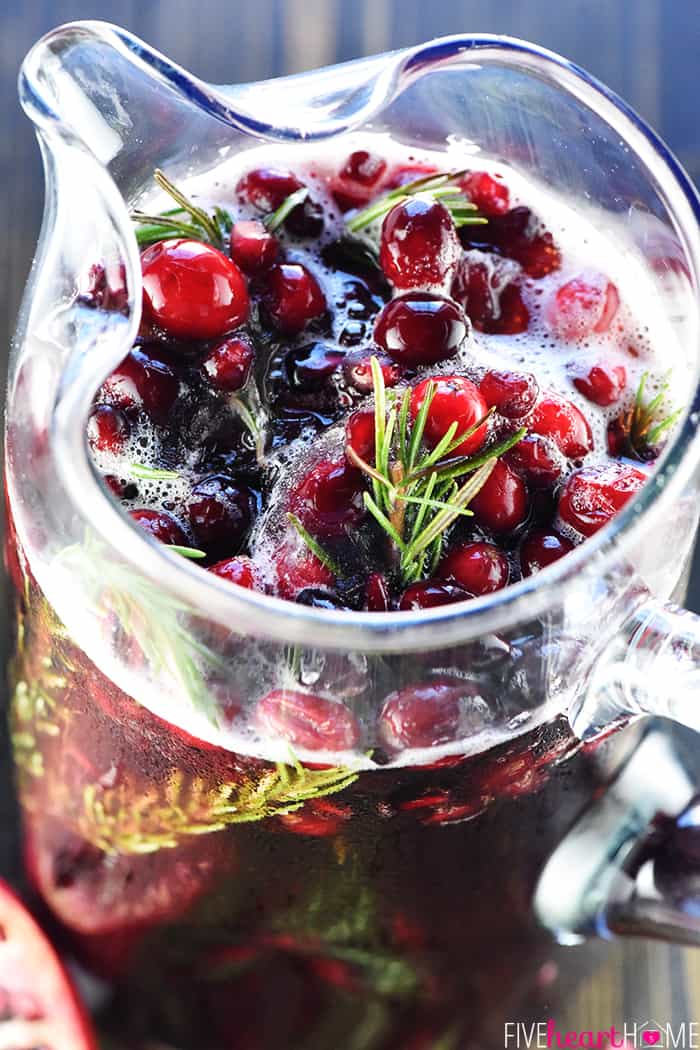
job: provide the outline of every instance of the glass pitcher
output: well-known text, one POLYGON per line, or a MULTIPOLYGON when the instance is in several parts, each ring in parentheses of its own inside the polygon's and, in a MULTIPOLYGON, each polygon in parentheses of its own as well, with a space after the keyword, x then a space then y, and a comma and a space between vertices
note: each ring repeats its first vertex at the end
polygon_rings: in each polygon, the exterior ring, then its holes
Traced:
POLYGON ((354 614, 303 607, 226 584, 140 534, 102 486, 89 460, 85 426, 95 391, 128 351, 138 331, 141 296, 139 256, 128 212, 160 166, 175 180, 212 169, 227 155, 267 142, 306 143, 363 129, 388 132, 400 142, 438 149, 457 135, 471 152, 506 162, 608 226, 649 269, 697 381, 700 265, 699 204, 691 184, 665 146, 620 100, 568 62, 530 44, 487 36, 456 37, 299 76, 252 85, 214 87, 199 81, 120 28, 89 21, 55 29, 25 59, 20 84, 23 105, 37 130, 48 180, 44 224, 12 355, 6 428, 7 562, 16 589, 17 631, 11 725, 21 804, 27 875, 39 905, 50 911, 66 952, 104 981, 100 1023, 112 1046, 188 1050, 326 1050, 442 1050, 503 1045, 505 1022, 552 1016, 601 936, 640 934, 700 944, 694 801, 700 758, 672 722, 699 729, 700 620, 670 603, 682 596, 697 523, 700 397, 691 387, 684 417, 653 479, 607 528, 540 574, 468 604, 410 613, 354 614), (357 717, 363 735, 354 752, 311 758, 251 738, 244 754, 230 724, 277 688, 333 699, 357 717), (388 696, 433 686, 447 675, 465 683, 461 721, 441 754, 385 754, 379 745, 376 720, 388 696), (101 285, 89 304, 83 292, 97 273, 101 285))

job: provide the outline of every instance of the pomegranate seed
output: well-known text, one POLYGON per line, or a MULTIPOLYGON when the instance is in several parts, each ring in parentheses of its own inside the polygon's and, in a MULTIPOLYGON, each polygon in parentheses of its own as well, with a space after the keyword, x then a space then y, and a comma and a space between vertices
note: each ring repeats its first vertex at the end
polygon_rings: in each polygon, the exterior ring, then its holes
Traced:
POLYGON ((465 691, 454 682, 437 680, 408 686, 389 695, 383 704, 379 717, 379 735, 386 746, 393 750, 405 748, 425 748, 447 743, 457 738, 460 719, 460 701, 465 691))
POLYGON ((342 212, 365 205, 371 198, 374 187, 378 184, 387 168, 387 162, 377 154, 362 150, 358 150, 350 154, 337 177, 331 180, 332 194, 342 212))
POLYGON ((496 463, 489 477, 470 504, 478 522, 496 533, 510 532, 523 523, 527 517, 528 507, 527 492, 522 479, 500 458, 496 463))
POLYGON ((492 370, 486 373, 479 384, 480 391, 488 407, 493 407, 501 415, 509 419, 518 420, 527 415, 534 405, 539 394, 539 386, 534 376, 529 373, 492 370))
POLYGON ((475 242, 479 245, 489 244, 503 255, 520 263, 527 275, 534 278, 541 278, 559 269, 561 262, 561 255, 551 235, 530 209, 522 205, 508 211, 504 214, 493 216, 486 226, 473 227, 465 226, 462 230, 462 236, 467 244, 475 242))
POLYGON ((474 596, 478 596, 491 593, 507 585, 509 576, 509 565, 504 553, 495 545, 483 542, 474 542, 460 545, 452 549, 441 561, 438 572, 441 577, 452 581, 474 596))
POLYGON ((250 305, 245 279, 236 265, 221 252, 209 245, 194 240, 176 239, 159 242, 146 249, 141 258, 143 279, 144 311, 146 318, 177 338, 199 340, 216 339, 247 321, 250 305))
POLYGON ((284 546, 276 559, 277 591, 280 597, 294 600, 303 589, 312 588, 332 587, 336 583, 334 574, 307 548, 302 546, 284 546))
POLYGON ((144 508, 129 511, 129 515, 140 527, 154 538, 162 543, 185 546, 189 543, 186 535, 178 523, 171 515, 164 511, 158 511, 144 508))
POLYGON ((372 572, 368 578, 365 595, 365 606, 368 612, 386 612, 390 610, 391 606, 391 598, 388 584, 384 574, 377 572, 372 572))
POLYGON ((419 288, 433 285, 444 284, 454 269, 461 255, 460 243, 450 214, 440 202, 414 197, 395 206, 384 219, 381 236, 380 261, 383 272, 395 287, 403 289, 419 288))
POLYGON ((455 356, 467 335, 468 329, 464 314, 459 305, 450 299, 424 292, 412 292, 397 297, 387 304, 379 314, 375 323, 374 334, 375 341, 396 361, 406 366, 425 366, 434 364, 455 356))
POLYGON ((321 316, 326 310, 326 298, 315 277, 301 264, 282 263, 274 265, 268 272, 268 293, 266 299, 268 310, 279 329, 289 334, 293 334, 300 331, 313 319, 321 316))
POLYGON ((571 459, 580 458, 593 448, 593 439, 590 425, 579 409, 571 402, 554 393, 546 393, 535 407, 528 424, 530 431, 550 439, 565 456, 571 459))
POLYGON ((306 473, 290 494, 289 508, 312 534, 318 536, 329 536, 340 535, 347 529, 358 525, 364 514, 362 498, 362 475, 360 471, 343 461, 323 460, 306 473))
POLYGON ((252 275, 267 269, 273 264, 279 253, 279 243, 276 237, 268 231, 263 223, 257 220, 242 220, 233 225, 230 236, 230 250, 232 258, 245 274, 252 275))
POLYGON ((159 358, 154 350, 143 347, 135 347, 105 381, 102 388, 102 395, 114 405, 123 409, 141 407, 156 423, 165 423, 178 396, 180 385, 173 369, 168 363, 159 358))
POLYGON ((457 270, 451 293, 457 301, 461 303, 476 329, 489 334, 517 334, 527 330, 529 323, 529 312, 522 299, 521 287, 513 278, 512 271, 513 264, 491 257, 485 257, 486 262, 475 262, 465 259, 457 270))
POLYGON ((472 171, 460 181, 460 188, 464 193, 477 207, 482 214, 491 217, 503 214, 508 211, 510 203, 509 189, 500 176, 480 171, 472 171))
POLYGON ((573 544, 567 539, 554 532, 544 529, 533 529, 524 539, 520 547, 520 564, 524 576, 529 576, 539 571, 573 550, 573 544))
MULTIPOLYGON (((411 418, 415 420, 427 395, 429 384, 433 384, 435 391, 428 413, 424 432, 426 441, 431 448, 436 446, 454 422, 458 423, 455 439, 476 424, 487 415, 488 407, 478 388, 467 378, 460 376, 440 376, 421 381, 412 391, 410 403, 411 418)), ((488 435, 488 422, 486 422, 465 440, 450 455, 468 456, 477 451, 484 443, 488 435)))
POLYGON ((346 446, 352 448, 355 453, 367 463, 372 463, 375 455, 375 411, 369 410, 358 410, 349 417, 346 424, 346 446))
POLYGON ((207 355, 202 364, 202 368, 205 375, 216 388, 222 391, 233 393, 243 388, 248 380, 255 356, 255 350, 250 340, 245 335, 226 339, 215 346, 207 355))
POLYGON ((572 279, 560 287, 548 305, 546 314, 549 325, 558 337, 571 341, 587 337, 594 333, 601 333, 608 330, 619 306, 619 296, 616 286, 602 273, 588 272, 572 279))
POLYGON ((585 376, 578 376, 573 379, 574 386, 591 402, 602 407, 606 407, 618 401, 625 389, 627 380, 626 370, 623 365, 610 365, 606 363, 600 363, 591 367, 585 376))
POLYGON ((505 458, 509 466, 525 477, 529 485, 534 488, 548 488, 556 482, 563 472, 564 464, 561 454, 549 440, 536 434, 528 434, 510 450, 506 454, 505 458))
POLYGON ((472 597, 467 591, 457 585, 437 579, 431 579, 415 583, 406 588, 399 601, 398 608, 402 611, 412 611, 441 606, 467 600, 472 597))
POLYGON ((216 555, 239 549, 251 525, 254 501, 251 492, 245 487, 236 485, 225 475, 214 475, 201 481, 193 487, 188 506, 188 512, 191 526, 198 544, 209 553, 216 555))
MULTIPOLYGON (((303 187, 303 183, 291 172, 273 168, 254 169, 241 178, 236 187, 236 191, 240 197, 264 212, 273 212, 283 203, 286 198, 303 187)), ((309 196, 307 198, 293 209, 285 220, 284 225, 289 232, 301 237, 319 237, 323 227, 322 210, 309 196)))
POLYGON ((366 351, 356 351, 346 357, 343 365, 346 381, 358 391, 364 393, 370 393, 373 389, 373 382, 371 366, 371 357, 374 356, 378 361, 382 374, 385 387, 390 388, 396 385, 404 374, 401 366, 387 355, 377 352, 373 354, 366 351))
POLYGON ((559 500, 558 514, 562 522, 583 536, 589 537, 609 522, 639 490, 646 480, 646 475, 639 470, 625 464, 613 463, 583 468, 570 476, 565 485, 559 500))
POLYGON ((89 419, 87 430, 89 443, 92 448, 101 451, 115 453, 119 452, 129 438, 130 430, 129 422, 122 411, 109 405, 99 404, 93 408, 89 419))
POLYGON ((287 373, 291 386, 297 389, 305 391, 317 390, 326 384, 329 378, 337 372, 346 357, 345 352, 334 345, 320 342, 314 342, 290 351, 286 356, 285 361, 287 373))
POLYGON ((283 738, 296 746, 309 750, 349 750, 356 746, 360 738, 360 727, 352 713, 341 704, 322 697, 293 690, 279 689, 271 692, 257 703, 256 718, 264 731, 283 738))
POLYGON ((246 556, 238 556, 222 560, 211 566, 208 571, 222 579, 248 589, 262 591, 264 588, 259 568, 251 558, 246 556))

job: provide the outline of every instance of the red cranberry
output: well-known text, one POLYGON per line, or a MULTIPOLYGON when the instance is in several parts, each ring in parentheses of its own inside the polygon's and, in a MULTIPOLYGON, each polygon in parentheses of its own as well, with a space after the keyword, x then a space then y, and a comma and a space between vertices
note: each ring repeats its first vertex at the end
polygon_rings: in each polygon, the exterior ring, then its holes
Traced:
POLYGON ((164 511, 158 511, 144 508, 129 511, 130 516, 140 527, 161 543, 188 546, 188 539, 182 528, 172 516, 164 511))
POLYGON ((391 606, 391 597, 389 587, 385 576, 379 572, 372 572, 367 581, 365 596, 365 606, 368 612, 386 612, 390 610, 391 606))
POLYGON ((527 491, 521 478, 502 460, 498 460, 487 480, 470 504, 478 522, 496 533, 510 532, 524 522, 527 516, 528 508, 527 491))
POLYGON ((450 214, 441 202, 415 197, 396 205, 384 219, 381 236, 380 261, 383 272, 396 288, 407 289, 443 284, 454 269, 461 254, 460 243, 450 214))
MULTIPOLYGON (((249 172, 239 180, 236 190, 240 196, 263 212, 274 212, 291 194, 303 188, 303 183, 290 171, 272 168, 260 168, 249 172)), ((294 208, 286 218, 284 225, 289 232, 301 237, 317 237, 321 232, 323 225, 321 209, 309 196, 294 208)))
POLYGON ((93 408, 88 423, 87 431, 89 444, 94 449, 101 451, 115 453, 119 452, 129 437, 130 431, 129 423, 122 411, 109 405, 99 404, 93 408))
POLYGON ((232 258, 243 271, 249 275, 256 274, 268 268, 273 264, 279 253, 279 243, 274 235, 268 231, 263 223, 257 220, 242 220, 233 225, 230 237, 230 250, 232 258))
POLYGON ((527 330, 529 323, 529 312, 522 299, 521 287, 512 279, 511 264, 506 264, 491 257, 487 262, 475 262, 465 259, 458 269, 452 287, 452 294, 463 306, 476 329, 491 335, 517 334, 527 330))
MULTIPOLYGON (((286 829, 296 834, 306 835, 316 837, 332 837, 340 832, 345 822, 352 818, 352 810, 347 806, 343 806, 323 798, 318 798, 306 803, 302 809, 281 815, 278 819, 286 829)), ((318 974, 334 983, 341 984, 340 971, 334 980, 329 973, 318 974)), ((317 965, 335 964, 337 960, 317 959, 317 965)), ((343 973, 347 972, 346 965, 341 963, 343 973)))
POLYGON ((299 604, 328 611, 349 611, 349 606, 346 605, 338 594, 323 588, 307 588, 300 591, 296 597, 296 602, 299 604))
POLYGON ((460 187, 465 194, 477 207, 482 214, 491 217, 503 214, 509 210, 510 198, 508 186, 503 182, 501 176, 481 171, 472 171, 460 181, 460 187))
POLYGON ((591 367, 586 375, 573 378, 573 385, 590 401, 595 404, 606 407, 618 401, 626 386, 627 379, 625 367, 621 365, 612 365, 605 363, 599 363, 591 367))
POLYGON ((375 455, 375 411, 367 409, 354 412, 348 419, 346 425, 346 447, 350 447, 357 455, 367 463, 372 463, 375 455))
POLYGON ((354 351, 345 358, 343 367, 346 380, 353 388, 363 393, 370 393, 373 389, 373 379, 371 365, 371 357, 374 356, 378 361, 382 374, 385 387, 390 388, 396 385, 402 377, 403 370, 399 364, 386 355, 380 352, 372 353, 365 351, 354 351))
POLYGON ((264 587, 259 568, 250 557, 240 555, 220 561, 210 567, 209 571, 220 578, 248 589, 262 591, 264 587))
POLYGON ((159 242, 146 249, 141 258, 143 278, 144 310, 146 318, 177 338, 198 340, 215 339, 236 328, 248 320, 249 300, 245 279, 236 265, 221 252, 209 245, 194 240, 176 239, 159 242))
POLYGON ((529 420, 528 425, 530 431, 551 439, 564 455, 571 459, 580 458, 593 448, 593 439, 590 425, 579 409, 571 402, 554 393, 546 393, 536 406, 529 420))
POLYGON ((386 161, 378 155, 364 150, 358 150, 350 154, 340 172, 331 182, 333 197, 342 212, 365 205, 371 198, 373 190, 382 178, 387 166, 386 161))
POLYGON ((546 313, 550 327, 560 338, 572 341, 587 337, 594 333, 601 333, 608 330, 619 306, 619 296, 616 286, 602 273, 588 272, 570 280, 560 287, 548 305, 546 313))
POLYGON ((227 476, 213 475, 194 485, 188 505, 188 512, 191 526, 198 544, 211 554, 225 554, 239 549, 250 527, 253 510, 253 498, 249 490, 232 482, 227 476))
POLYGON ((144 347, 135 347, 107 379, 102 388, 103 395, 113 404, 123 409, 141 407, 157 423, 165 423, 178 396, 180 385, 173 369, 152 350, 144 347))
POLYGON ((100 263, 91 266, 86 279, 80 282, 80 301, 86 305, 107 311, 113 311, 126 313, 128 308, 128 291, 126 283, 126 272, 124 264, 119 262, 113 262, 107 265, 100 263))
POLYGON ((318 342, 314 342, 290 351, 286 356, 285 360, 286 368, 291 386, 297 389, 307 391, 316 390, 323 386, 330 376, 337 372, 345 357, 345 353, 336 346, 318 342))
POLYGON ((507 559, 502 551, 493 544, 482 542, 474 542, 460 545, 452 549, 441 561, 438 570, 440 576, 453 581, 472 595, 477 596, 491 593, 506 586, 509 576, 509 567, 507 559))
POLYGON ((462 236, 467 243, 489 244, 503 255, 520 263, 523 269, 530 277, 541 278, 557 270, 561 264, 561 254, 554 242, 552 236, 529 208, 520 206, 510 210, 502 215, 493 216, 487 225, 482 227, 463 227, 462 236))
POLYGON ((437 680, 408 686, 389 695, 383 704, 379 717, 379 735, 386 746, 393 750, 405 748, 422 748, 435 746, 453 741, 458 735, 460 716, 460 701, 464 691, 455 682, 437 680))
POLYGON ((396 189, 407 184, 434 174, 438 174, 438 168, 434 165, 423 163, 415 163, 413 164, 403 165, 395 169, 384 182, 384 190, 391 190, 396 189))
POLYGON ((505 458, 511 467, 524 476, 530 486, 534 488, 547 488, 553 485, 562 474, 564 463, 560 453, 550 441, 536 434, 528 434, 506 454, 505 458))
POLYGON ((399 601, 398 608, 402 611, 412 611, 441 606, 467 600, 471 597, 469 593, 457 585, 437 579, 431 579, 415 583, 406 588, 399 601))
POLYGON ((399 296, 384 306, 375 323, 374 336, 376 341, 393 359, 406 366, 425 366, 435 364, 456 355, 467 334, 467 323, 461 308, 452 300, 425 292, 413 292, 399 296))
POLYGON ((545 529, 533 529, 524 539, 520 547, 520 564, 524 576, 529 576, 539 571, 573 550, 573 544, 567 539, 552 531, 545 529))
POLYGON ((280 330, 292 335, 302 330, 308 322, 322 315, 326 310, 326 298, 315 277, 301 264, 284 263, 273 265, 268 274, 267 307, 274 321, 280 330))
POLYGON ((589 537, 610 521, 639 490, 646 480, 646 475, 638 469, 624 464, 612 462, 603 465, 586 467, 569 476, 560 497, 558 511, 561 521, 584 537, 589 537))
POLYGON ((315 695, 287 689, 279 689, 271 692, 257 703, 256 718, 264 731, 285 739, 293 745, 309 750, 349 750, 356 746, 360 738, 360 727, 352 713, 340 703, 315 695))
POLYGON ((303 590, 310 587, 331 587, 336 583, 334 574, 305 546, 283 546, 276 559, 277 591, 280 597, 292 600, 303 590))
POLYGON ((358 525, 364 514, 362 498, 362 475, 360 471, 343 461, 323 460, 310 469, 303 477, 290 494, 289 509, 296 514, 304 526, 315 536, 329 536, 340 535, 348 528, 353 528, 358 525))
POLYGON ((245 386, 248 380, 255 356, 255 350, 250 340, 245 335, 224 340, 215 346, 207 355, 202 364, 202 369, 209 380, 217 389, 227 392, 236 392, 245 386))
MULTIPOLYGON (((429 384, 433 384, 435 391, 429 410, 424 432, 426 441, 432 448, 438 444, 454 422, 458 424, 455 438, 467 431, 487 415, 488 407, 478 388, 467 378, 460 376, 441 376, 421 381, 412 391, 410 403, 411 418, 415 420, 428 392, 429 384)), ((488 422, 484 422, 472 435, 465 439, 452 454, 466 456, 476 452, 484 443, 488 434, 488 422)))
POLYGON ((479 385, 479 389, 488 407, 493 407, 500 415, 513 420, 521 419, 528 414, 536 402, 539 392, 539 386, 534 376, 529 373, 491 370, 484 375, 479 385))

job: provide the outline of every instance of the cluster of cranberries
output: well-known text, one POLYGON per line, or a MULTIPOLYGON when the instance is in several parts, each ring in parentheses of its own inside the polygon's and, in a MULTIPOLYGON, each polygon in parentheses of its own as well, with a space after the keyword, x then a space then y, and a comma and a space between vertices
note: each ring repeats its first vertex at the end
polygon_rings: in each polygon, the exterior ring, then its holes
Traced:
MULTIPOLYGON (((196 473, 185 508, 165 500, 157 508, 138 506, 138 480, 107 476, 139 525, 162 543, 201 548, 211 573, 238 585, 327 609, 416 610, 489 594, 548 566, 606 523, 643 484, 646 474, 622 461, 587 467, 582 461, 593 448, 592 430, 582 410, 556 390, 541 389, 535 374, 513 369, 471 369, 458 361, 471 327, 494 336, 527 330, 533 300, 526 290, 561 267, 561 254, 551 233, 527 206, 511 206, 509 188, 498 175, 473 170, 459 186, 488 222, 457 227, 447 204, 425 193, 399 197, 382 220, 377 261, 363 239, 329 238, 323 209, 303 182, 291 171, 261 168, 247 172, 234 189, 247 218, 233 219, 225 251, 202 241, 173 237, 143 250, 143 324, 137 345, 104 384, 89 423, 89 441, 96 452, 119 453, 145 423, 160 433, 164 467, 177 470, 185 460, 196 473), (414 422, 430 392, 423 444, 434 449, 454 423, 465 438, 451 456, 472 456, 523 428, 528 432, 501 457, 470 505, 474 517, 461 519, 448 534, 432 577, 404 585, 388 559, 386 542, 362 501, 370 483, 355 459, 374 462, 375 410, 357 404, 372 391, 371 357, 379 362, 386 388, 410 386, 410 419, 414 422), (288 491, 286 509, 315 541, 316 551, 291 528, 275 551, 273 568, 255 563, 246 547, 253 521, 267 500, 272 482, 253 457, 239 414, 229 409, 239 399, 267 416, 269 446, 278 448, 312 427, 317 434, 342 418, 345 426, 345 454, 314 460, 288 491), (274 234, 262 220, 306 188, 274 234)), ((555 338, 572 342, 610 329, 620 305, 616 286, 600 273, 584 273, 559 285, 542 312, 555 338)), ((383 158, 359 149, 326 178, 328 194, 342 212, 358 208, 428 172, 425 167, 392 169, 383 158)), ((624 366, 595 361, 571 377, 574 385, 593 405, 609 406, 621 398, 628 382, 624 366)), ((352 746, 352 726, 343 726, 339 745, 352 746)))

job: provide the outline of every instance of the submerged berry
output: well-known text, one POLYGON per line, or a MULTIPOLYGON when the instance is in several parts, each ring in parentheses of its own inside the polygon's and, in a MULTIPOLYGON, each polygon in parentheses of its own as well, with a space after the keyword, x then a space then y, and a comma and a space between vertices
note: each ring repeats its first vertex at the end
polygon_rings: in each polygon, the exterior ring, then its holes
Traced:
POLYGON ((347 355, 343 363, 343 370, 346 381, 356 390, 362 393, 370 393, 373 388, 373 380, 371 362, 372 356, 376 359, 381 370, 385 387, 389 388, 395 386, 401 379, 403 372, 401 365, 382 352, 354 351, 347 355))
POLYGON ((141 528, 155 539, 164 544, 171 544, 185 546, 189 543, 184 531, 177 521, 167 512, 144 508, 129 511, 130 516, 141 528))
POLYGON ((491 217, 487 225, 476 227, 464 226, 461 231, 462 238, 466 244, 488 245, 506 257, 518 262, 529 277, 541 278, 559 269, 561 262, 561 254, 551 234, 536 215, 527 206, 518 206, 501 215, 491 217))
POLYGON ((453 221, 447 209, 440 202, 419 197, 413 197, 395 206, 383 221, 380 249, 380 262, 384 273, 394 286, 401 289, 422 288, 443 284, 452 273, 461 255, 460 246, 453 221))
POLYGON ((356 527, 365 513, 362 498, 362 475, 360 471, 343 461, 323 460, 310 469, 294 487, 289 498, 289 508, 299 519, 307 530, 314 536, 331 536, 343 534, 346 529, 356 527))
POLYGON ((509 466, 525 478, 529 486, 538 489, 550 487, 558 480, 564 470, 564 459, 559 451, 550 440, 537 434, 527 434, 512 448, 508 451, 504 457, 509 466))
POLYGON ((210 567, 209 571, 220 578, 249 590, 264 590, 261 574, 258 565, 249 557, 240 555, 217 562, 210 567))
POLYGON ((276 589, 279 596, 293 601, 301 591, 308 588, 332 588, 336 581, 333 572, 314 554, 307 547, 297 544, 283 547, 275 559, 276 581, 276 589))
POLYGON ((399 600, 398 608, 402 611, 413 611, 441 606, 467 600, 472 596, 458 585, 438 579, 430 579, 415 583, 406 588, 399 600))
POLYGON ((390 610, 391 606, 391 596, 389 586, 385 576, 379 572, 373 572, 368 577, 365 594, 365 606, 368 612, 386 612, 390 610))
POLYGON ((619 294, 616 287, 603 273, 587 272, 568 281, 557 290, 547 307, 546 314, 550 327, 560 338, 570 341, 581 339, 596 333, 602 333, 608 330, 619 307, 619 294))
POLYGON ((478 331, 496 335, 518 334, 527 330, 530 318, 529 311, 523 301, 520 284, 514 279, 512 271, 513 264, 487 257, 483 263, 465 259, 458 269, 452 287, 452 296, 462 304, 470 320, 478 331))
POLYGON ((447 743, 455 739, 458 734, 461 710, 460 702, 466 689, 457 682, 438 680, 408 686, 389 695, 383 704, 379 717, 379 735, 385 745, 393 750, 408 748, 425 748, 447 743))
POLYGON ((172 366, 152 347, 136 346, 105 381, 102 387, 102 395, 113 405, 123 409, 142 408, 156 422, 161 424, 166 422, 179 394, 180 384, 172 366))
POLYGON ((210 554, 219 555, 236 552, 242 544, 250 528, 254 506, 252 494, 247 488, 236 484, 224 475, 214 475, 194 485, 188 505, 189 520, 197 543, 210 554))
POLYGON ((587 537, 592 535, 609 522, 640 489, 646 480, 646 476, 642 471, 625 464, 611 462, 603 465, 584 467, 575 473, 567 480, 559 500, 558 514, 561 521, 582 536, 587 537))
POLYGON ((109 405, 98 405, 93 408, 88 423, 88 440, 92 448, 101 451, 115 453, 119 452, 129 438, 130 430, 129 422, 123 412, 109 405))
POLYGON ((573 548, 571 541, 553 531, 544 529, 533 529, 523 540, 520 547, 520 562, 523 575, 529 576, 539 571, 570 552, 573 548))
POLYGON ((452 581, 474 596, 478 596, 491 593, 506 586, 509 576, 509 565, 505 554, 494 544, 483 542, 472 542, 453 547, 439 564, 438 572, 441 577, 452 581))
POLYGON ((356 746, 360 737, 360 727, 355 717, 344 705, 324 697, 289 689, 278 689, 271 692, 258 702, 256 709, 256 718, 263 731, 282 738, 293 745, 309 750, 349 750, 356 746))

